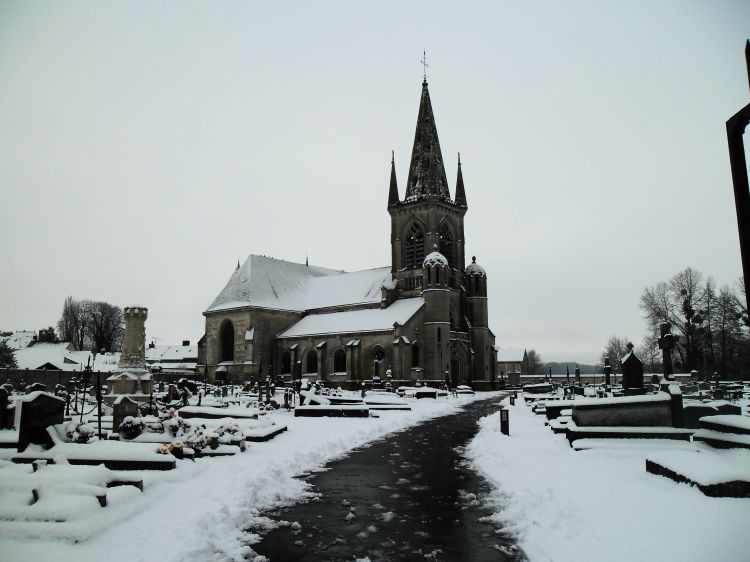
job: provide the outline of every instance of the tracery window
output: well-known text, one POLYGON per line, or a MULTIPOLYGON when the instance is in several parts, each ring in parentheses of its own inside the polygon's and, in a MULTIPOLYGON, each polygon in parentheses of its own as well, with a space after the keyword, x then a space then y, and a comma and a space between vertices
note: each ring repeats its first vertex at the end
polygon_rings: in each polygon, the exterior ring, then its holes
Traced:
POLYGON ((415 222, 411 227, 407 235, 405 245, 405 264, 407 268, 412 269, 421 267, 424 260, 424 233, 421 227, 415 222))
POLYGON ((453 258, 453 242, 451 234, 449 229, 445 223, 444 223, 441 229, 439 243, 439 251, 447 260, 450 266, 453 267, 454 263, 453 258))

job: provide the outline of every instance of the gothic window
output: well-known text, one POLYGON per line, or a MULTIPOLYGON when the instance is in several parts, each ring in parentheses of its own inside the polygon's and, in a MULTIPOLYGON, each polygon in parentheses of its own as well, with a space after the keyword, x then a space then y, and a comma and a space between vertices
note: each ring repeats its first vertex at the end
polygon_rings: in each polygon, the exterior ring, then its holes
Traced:
POLYGON ((421 267, 424 260, 424 233, 421 227, 415 222, 411 227, 407 235, 405 245, 405 264, 407 268, 412 269, 421 267))
POLYGON ((282 352, 281 361, 281 374, 291 374, 291 355, 289 351, 282 352))
POLYGON ((382 347, 378 345, 377 345, 372 348, 371 353, 371 357, 373 361, 381 361, 383 360, 385 356, 384 351, 382 347))
POLYGON ((420 350, 420 346, 418 343, 414 343, 411 348, 412 350, 412 367, 420 367, 421 363, 420 350))
POLYGON ((234 360, 234 328, 232 322, 229 320, 225 320, 220 329, 220 342, 219 346, 220 354, 220 362, 230 361, 230 362, 234 360))
POLYGON ((342 349, 338 349, 334 354, 334 373, 342 373, 346 372, 346 352, 342 349))
POLYGON ((315 350, 312 350, 307 353, 306 360, 306 373, 317 373, 318 367, 317 354, 315 350))
POLYGON ((443 224, 440 235, 439 244, 439 251, 447 260, 450 266, 453 267, 454 263, 453 256, 453 243, 450 231, 446 224, 443 224))

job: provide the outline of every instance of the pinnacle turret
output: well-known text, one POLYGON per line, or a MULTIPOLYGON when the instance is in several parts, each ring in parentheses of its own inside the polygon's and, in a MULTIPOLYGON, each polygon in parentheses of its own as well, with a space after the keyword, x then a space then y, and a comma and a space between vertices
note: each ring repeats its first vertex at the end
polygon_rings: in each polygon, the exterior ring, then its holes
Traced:
POLYGON ((391 172, 389 193, 388 206, 396 205, 400 202, 398 192, 397 181, 395 169, 395 157, 392 151, 391 172))
POLYGON ((460 153, 458 155, 458 166, 456 186, 455 195, 455 204, 460 207, 467 208, 467 203, 462 174, 461 166, 460 153))

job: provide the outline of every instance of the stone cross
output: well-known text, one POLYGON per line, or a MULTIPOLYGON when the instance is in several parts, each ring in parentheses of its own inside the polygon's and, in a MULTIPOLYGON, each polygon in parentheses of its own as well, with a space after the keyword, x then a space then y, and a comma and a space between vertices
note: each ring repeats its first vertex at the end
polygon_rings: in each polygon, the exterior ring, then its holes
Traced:
POLYGON ((659 347, 662 351, 663 367, 664 378, 668 380, 672 380, 673 370, 671 351, 674 345, 674 337, 671 331, 671 324, 668 322, 662 322, 660 325, 660 335, 658 342, 659 347))

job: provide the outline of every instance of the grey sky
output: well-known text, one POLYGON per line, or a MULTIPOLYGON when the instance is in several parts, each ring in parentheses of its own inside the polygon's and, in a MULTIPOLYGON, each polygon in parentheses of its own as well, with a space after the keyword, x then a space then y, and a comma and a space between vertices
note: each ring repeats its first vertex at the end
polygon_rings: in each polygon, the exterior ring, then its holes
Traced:
POLYGON ((391 149, 395 150, 402 197, 420 96, 422 48, 428 48, 430 91, 451 189, 455 181, 457 151, 461 152, 469 209, 466 218, 467 257, 475 254, 489 275, 490 323, 500 346, 536 348, 545 359, 595 360, 611 334, 626 335, 638 343, 646 329, 637 304, 643 287, 665 279, 689 265, 733 285, 741 269, 724 122, 750 98, 742 54, 750 29, 749 2, 376 2, 66 3, 0 2, 0 233, 4 250, 0 280, 0 329, 37 329, 57 322, 66 295, 148 306, 147 337, 169 344, 202 336, 204 310, 226 282, 238 260, 255 253, 349 270, 389 265, 389 219, 386 209, 391 149))

